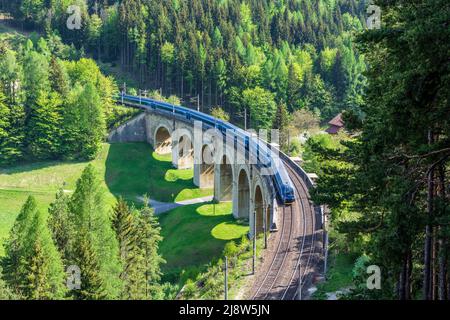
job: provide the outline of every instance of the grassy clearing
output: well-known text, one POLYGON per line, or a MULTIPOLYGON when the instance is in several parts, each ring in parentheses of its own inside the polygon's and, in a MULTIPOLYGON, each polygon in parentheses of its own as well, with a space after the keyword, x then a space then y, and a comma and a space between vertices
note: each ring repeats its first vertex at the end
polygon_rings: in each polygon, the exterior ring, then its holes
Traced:
POLYGON ((317 287, 318 289, 312 298, 320 300, 326 299, 326 293, 334 292, 348 287, 352 285, 352 272, 354 265, 355 260, 355 256, 351 254, 332 252, 329 257, 329 269, 327 275, 327 281, 319 284, 317 287))
MULTIPOLYGON (((130 201, 136 202, 139 196, 147 194, 159 201, 184 200, 212 194, 212 190, 199 190, 192 184, 193 170, 172 170, 170 157, 159 157, 152 153, 151 147, 144 143, 131 143, 129 144, 105 144, 97 158, 91 162, 94 166, 102 179, 108 203, 112 206, 117 196, 121 196, 130 201)), ((29 195, 35 196, 42 210, 47 210, 48 206, 53 200, 58 189, 62 186, 68 192, 72 192, 75 188, 76 182, 89 162, 41 162, 5 168, 0 168, 0 244, 2 243, 7 236, 21 207, 29 195)), ((3 254, 3 246, 0 245, 0 257, 3 254)))
MULTIPOLYGON (((152 152, 151 147, 144 143, 131 143, 129 144, 105 144, 99 156, 92 162, 103 182, 109 204, 113 205, 117 196, 121 196, 130 201, 137 202, 137 198, 147 193, 152 198, 159 201, 178 201, 211 195, 213 190, 201 190, 193 185, 193 170, 173 170, 170 156, 159 156, 152 152)), ((225 245, 228 241, 239 239, 248 232, 248 227, 233 219, 231 202, 214 205, 208 204, 198 204, 178 208, 160 217, 164 240, 161 244, 160 252, 167 261, 163 268, 168 278, 175 282, 180 279, 180 273, 184 271, 186 275, 195 274, 205 269, 205 265, 221 255, 225 245)), ((41 210, 45 211, 53 200, 58 189, 62 186, 68 192, 73 192, 77 181, 88 162, 42 162, 0 169, 0 244, 6 238, 21 207, 29 195, 35 195, 41 210)), ((4 253, 3 246, 0 246, 0 257, 4 253)))
POLYGON ((158 155, 152 151, 150 146, 144 143, 135 143, 133 144, 112 144, 106 164, 106 181, 111 192, 116 195, 120 195, 131 201, 136 201, 137 197, 147 194, 153 199, 164 202, 171 202, 197 198, 212 195, 213 190, 209 189, 198 189, 193 183, 193 170, 179 170, 173 169, 171 161, 171 155, 158 155))
POLYGON ((226 243, 232 240, 237 240, 247 233, 249 227, 235 220, 232 215, 232 203, 221 203, 216 205, 215 214, 213 204, 200 204, 177 208, 161 216, 160 219, 164 240, 160 247, 160 251, 167 263, 163 266, 163 270, 166 275, 167 280, 174 282, 178 281, 182 277, 184 278, 189 277, 194 278, 195 274, 204 270, 206 264, 215 259, 220 257, 226 243))

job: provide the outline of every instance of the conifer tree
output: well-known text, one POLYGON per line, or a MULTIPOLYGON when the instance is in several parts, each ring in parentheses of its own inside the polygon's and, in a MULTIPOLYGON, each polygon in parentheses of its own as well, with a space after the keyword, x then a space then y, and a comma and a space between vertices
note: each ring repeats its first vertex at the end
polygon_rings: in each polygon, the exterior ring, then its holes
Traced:
POLYGON ((80 289, 73 290, 72 293, 75 299, 84 300, 102 300, 112 297, 106 290, 106 283, 107 279, 102 278, 101 273, 101 263, 96 251, 95 245, 91 235, 87 230, 83 229, 79 233, 75 242, 73 256, 75 257, 73 261, 74 265, 78 266, 81 272, 80 277, 81 284, 80 289))
POLYGON ((120 246, 120 256, 123 266, 123 270, 121 274, 121 278, 124 286, 123 290, 122 297, 126 299, 145 299, 145 277, 146 271, 143 264, 143 251, 138 247, 139 243, 138 238, 138 217, 134 209, 130 209, 125 201, 121 197, 114 208, 112 223, 114 229, 120 246))
POLYGON ((6 256, 4 260, 4 270, 5 278, 13 291, 18 291, 23 289, 27 272, 23 263, 27 244, 26 239, 32 226, 34 219, 37 214, 37 206, 35 198, 33 196, 29 196, 22 208, 10 232, 10 235, 5 244, 6 256))
POLYGON ((143 258, 142 262, 145 270, 145 297, 149 300, 152 296, 152 291, 157 287, 156 283, 161 280, 161 264, 166 262, 165 261, 158 252, 159 243, 162 241, 161 230, 158 220, 154 215, 153 209, 148 206, 148 199, 144 199, 145 206, 140 211, 137 228, 138 242, 138 246, 143 254, 143 258))
POLYGON ((0 89, 0 164, 4 164, 8 156, 7 156, 6 152, 7 144, 9 140, 10 130, 10 125, 9 121, 10 117, 10 111, 5 102, 6 98, 3 93, 1 86, 0 89))
MULTIPOLYGON (((84 239, 83 247, 88 244, 92 246, 92 249, 98 260, 99 270, 98 274, 104 285, 108 298, 117 298, 122 289, 122 284, 120 279, 120 275, 122 268, 119 258, 119 245, 111 225, 111 221, 105 205, 104 191, 92 165, 88 165, 83 172, 81 177, 77 182, 76 189, 71 198, 69 204, 70 216, 70 222, 73 226, 75 230, 84 230, 89 236, 88 240, 84 239)), ((68 255, 74 260, 79 262, 84 258, 80 256, 80 244, 75 244, 78 250, 75 249, 68 255)))
POLYGON ((61 106, 62 102, 58 96, 53 93, 48 95, 42 91, 41 91, 35 104, 31 107, 28 126, 29 126, 28 134, 29 142, 28 147, 32 156, 38 159, 56 159, 60 151, 61 125, 62 125, 61 106))
POLYGON ((27 272, 23 290, 24 295, 29 299, 36 300, 63 299, 65 292, 64 280, 65 276, 60 255, 54 243, 46 221, 46 215, 38 211, 34 219, 33 225, 30 230, 30 234, 27 237, 27 250, 22 258, 25 259, 26 267, 27 272))
POLYGON ((70 215, 69 208, 69 197, 65 194, 63 189, 60 189, 56 195, 55 201, 50 205, 49 210, 49 216, 48 223, 55 243, 59 251, 62 255, 62 258, 66 261, 70 259, 71 246, 73 246, 73 240, 75 235, 75 231, 69 216, 70 215))
POLYGON ((106 128, 104 110, 103 111, 100 97, 92 83, 87 83, 84 87, 79 85, 74 88, 70 93, 64 109, 63 120, 64 127, 63 140, 64 145, 62 149, 64 153, 65 157, 77 159, 93 159, 101 148, 101 144, 104 138, 106 128))
POLYGON ((289 142, 288 139, 290 138, 289 135, 289 129, 290 123, 289 114, 287 110, 287 108, 285 104, 280 104, 277 109, 277 112, 274 119, 272 127, 274 129, 278 129, 279 131, 279 143, 283 151, 287 151, 289 142))
POLYGON ((7 284, 4 280, 3 275, 2 269, 0 267, 0 300, 17 300, 21 299, 21 296, 17 293, 12 290, 7 284))
POLYGON ((69 90, 69 80, 68 75, 65 69, 63 64, 53 55, 50 62, 50 69, 49 67, 51 86, 52 90, 58 93, 62 97, 66 96, 69 90))

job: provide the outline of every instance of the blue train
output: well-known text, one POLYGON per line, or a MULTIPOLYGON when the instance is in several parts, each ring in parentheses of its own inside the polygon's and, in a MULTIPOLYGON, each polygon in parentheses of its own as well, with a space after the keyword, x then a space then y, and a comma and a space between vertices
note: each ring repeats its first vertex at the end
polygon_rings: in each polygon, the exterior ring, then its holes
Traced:
MULTIPOLYGON (((224 134, 227 132, 232 132, 234 136, 234 140, 235 144, 244 143, 245 150, 248 155, 253 152, 256 157, 258 164, 263 167, 271 167, 275 158, 275 156, 266 143, 258 139, 252 138, 249 133, 227 122, 215 118, 211 116, 185 107, 173 105, 169 103, 147 98, 129 95, 122 93, 117 100, 121 101, 123 104, 130 103, 144 109, 149 109, 165 111, 192 121, 201 121, 204 126, 216 129, 224 134)), ((277 197, 280 202, 284 204, 291 204, 296 200, 293 184, 283 164, 275 167, 275 173, 271 176, 277 193, 277 197)))

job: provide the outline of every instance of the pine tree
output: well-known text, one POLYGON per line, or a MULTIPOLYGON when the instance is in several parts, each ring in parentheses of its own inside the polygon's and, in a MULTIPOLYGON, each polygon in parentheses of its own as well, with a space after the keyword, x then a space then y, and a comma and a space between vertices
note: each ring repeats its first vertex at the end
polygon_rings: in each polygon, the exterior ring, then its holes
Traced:
POLYGON ((73 245, 73 240, 75 233, 72 223, 69 216, 70 215, 69 208, 69 197, 65 195, 64 190, 60 189, 56 195, 55 201, 50 205, 49 210, 49 219, 48 223, 55 243, 58 249, 62 254, 63 259, 67 261, 70 259, 71 246, 73 245))
POLYGON ((64 145, 62 149, 65 157, 77 159, 93 159, 101 148, 101 144, 103 140, 106 129, 104 110, 103 110, 100 97, 93 84, 88 83, 83 87, 78 85, 70 93, 64 109, 63 122, 64 129, 63 138, 64 145))
POLYGON ((259 87, 255 87, 257 88, 244 90, 242 94, 242 98, 244 106, 246 106, 250 112, 250 121, 251 125, 255 130, 262 129, 270 129, 276 112, 276 105, 274 100, 275 98, 271 92, 259 87))
POLYGON ((62 299, 65 293, 64 279, 65 275, 60 255, 51 237, 46 220, 46 215, 38 212, 34 219, 33 225, 27 240, 30 247, 24 258, 26 261, 26 267, 27 273, 23 291, 25 296, 30 299, 35 300, 62 299))
POLYGON ((7 256, 5 263, 5 276, 12 289, 21 293, 28 299, 61 299, 64 295, 64 288, 63 283, 64 275, 63 268, 60 256, 52 240, 46 219, 46 216, 37 210, 36 200, 30 196, 27 200, 16 220, 6 245, 7 256))
POLYGON ((72 293, 75 299, 84 300, 102 300, 111 297, 105 289, 105 281, 101 274, 101 263, 96 252, 95 246, 88 231, 83 229, 78 234, 78 236, 75 242, 73 255, 75 258, 73 261, 75 265, 79 267, 81 272, 80 276, 81 288, 73 290, 72 293))
POLYGON ((156 285, 161 278, 161 270, 160 265, 165 262, 158 252, 159 243, 163 240, 160 233, 161 231, 158 220, 154 215, 153 209, 148 206, 148 199, 146 198, 144 202, 145 203, 144 207, 140 210, 137 229, 138 241, 138 246, 142 252, 143 258, 142 262, 145 272, 145 297, 149 300, 152 296, 152 291, 159 285, 156 285))
POLYGON ((60 143, 62 119, 61 112, 61 106, 62 102, 57 95, 53 93, 49 95, 43 92, 40 92, 35 105, 32 106, 30 112, 28 126, 28 138, 29 142, 28 146, 30 153, 34 158, 41 159, 56 159, 58 156, 61 148, 60 143))
MULTIPOLYGON (((49 92, 49 64, 45 56, 33 50, 33 45, 30 39, 27 41, 23 61, 23 70, 24 78, 23 83, 25 95, 26 115, 26 122, 27 126, 30 116, 31 107, 35 106, 38 99, 42 92, 49 92)), ((29 137, 29 141, 35 137, 29 137)))
POLYGON ((50 76, 51 86, 52 90, 56 92, 63 97, 67 95, 69 90, 69 80, 68 75, 62 63, 53 55, 50 62, 50 76))
POLYGON ((22 298, 22 297, 11 289, 4 280, 3 277, 3 273, 1 267, 0 269, 0 300, 18 300, 22 298))
POLYGON ((37 214, 37 205, 34 196, 29 196, 21 210, 10 232, 10 234, 5 244, 6 255, 4 261, 4 270, 5 278, 13 291, 18 291, 22 289, 26 278, 27 270, 24 268, 23 261, 27 244, 26 238, 29 233, 33 223, 34 219, 37 214))
POLYGON ((9 117, 10 119, 10 111, 5 102, 6 99, 4 95, 1 86, 0 89, 0 164, 3 164, 7 162, 8 155, 6 154, 6 150, 7 144, 9 140, 10 128, 9 117))
MULTIPOLYGON (((139 258, 139 253, 137 245, 136 224, 134 215, 124 200, 120 198, 117 204, 114 208, 112 221, 112 225, 119 243, 120 252, 120 256, 123 266, 123 270, 121 274, 121 278, 124 284, 123 297, 127 299, 135 299, 139 298, 136 291, 132 289, 137 285, 139 285, 139 279, 134 278, 139 275, 139 265, 136 263, 139 258)), ((145 275, 143 271, 141 276, 145 275)))
MULTIPOLYGON (((122 284, 120 279, 120 275, 122 268, 119 258, 119 246, 111 225, 111 221, 105 205, 104 191, 96 175, 92 165, 88 165, 83 172, 81 177, 77 182, 76 189, 71 198, 69 203, 70 217, 70 222, 73 226, 75 230, 84 230, 88 233, 89 241, 98 260, 99 270, 99 275, 103 282, 108 298, 117 298, 122 289, 122 284)), ((75 249, 68 255, 74 260, 79 262, 83 259, 79 255, 81 249, 75 249)), ((80 248, 80 244, 75 244, 76 247, 80 248)))
POLYGON ((279 131, 279 143, 283 151, 287 151, 289 147, 288 145, 289 143, 289 129, 290 123, 289 114, 287 110, 287 108, 285 104, 280 104, 277 109, 277 112, 274 119, 272 127, 274 129, 278 129, 279 131))

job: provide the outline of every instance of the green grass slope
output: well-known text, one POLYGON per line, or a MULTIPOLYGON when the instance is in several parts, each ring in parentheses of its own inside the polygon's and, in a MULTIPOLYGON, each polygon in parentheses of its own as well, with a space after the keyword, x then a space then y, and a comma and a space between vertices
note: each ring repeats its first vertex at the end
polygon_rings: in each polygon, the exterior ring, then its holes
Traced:
POLYGON ((235 220, 232 215, 232 203, 221 203, 215 205, 215 211, 213 204, 199 204, 182 207, 173 210, 161 216, 160 221, 162 229, 162 235, 164 239, 160 247, 160 252, 168 263, 163 266, 164 273, 168 276, 167 280, 172 281, 176 281, 185 274, 190 276, 202 270, 207 263, 216 258, 220 257, 226 243, 232 240, 238 240, 249 231, 249 227, 235 220))
POLYGON ((144 143, 135 143, 133 144, 112 144, 106 162, 106 181, 111 192, 116 195, 121 195, 128 200, 136 201, 136 197, 147 194, 153 199, 164 202, 170 202, 198 198, 205 196, 212 195, 213 190, 209 189, 198 189, 193 183, 193 170, 179 170, 173 169, 171 161, 171 155, 167 155, 161 156, 151 151, 150 146, 144 143))
MULTIPOLYGON (((172 170, 170 157, 159 157, 152 152, 151 146, 144 143, 131 143, 129 144, 105 144, 97 158, 91 162, 102 178, 108 201, 112 206, 116 197, 120 195, 130 201, 137 202, 139 197, 145 194, 159 201, 166 201, 190 199, 213 194, 211 190, 200 190, 192 184, 193 170, 172 170)), ((72 192, 75 188, 76 181, 89 162, 58 162, 54 161, 28 164, 5 168, 0 168, 0 256, 4 254, 2 244, 9 232, 21 207, 29 195, 34 195, 37 199, 41 210, 47 210, 48 206, 54 199, 56 192, 62 186, 68 192, 72 192)))

